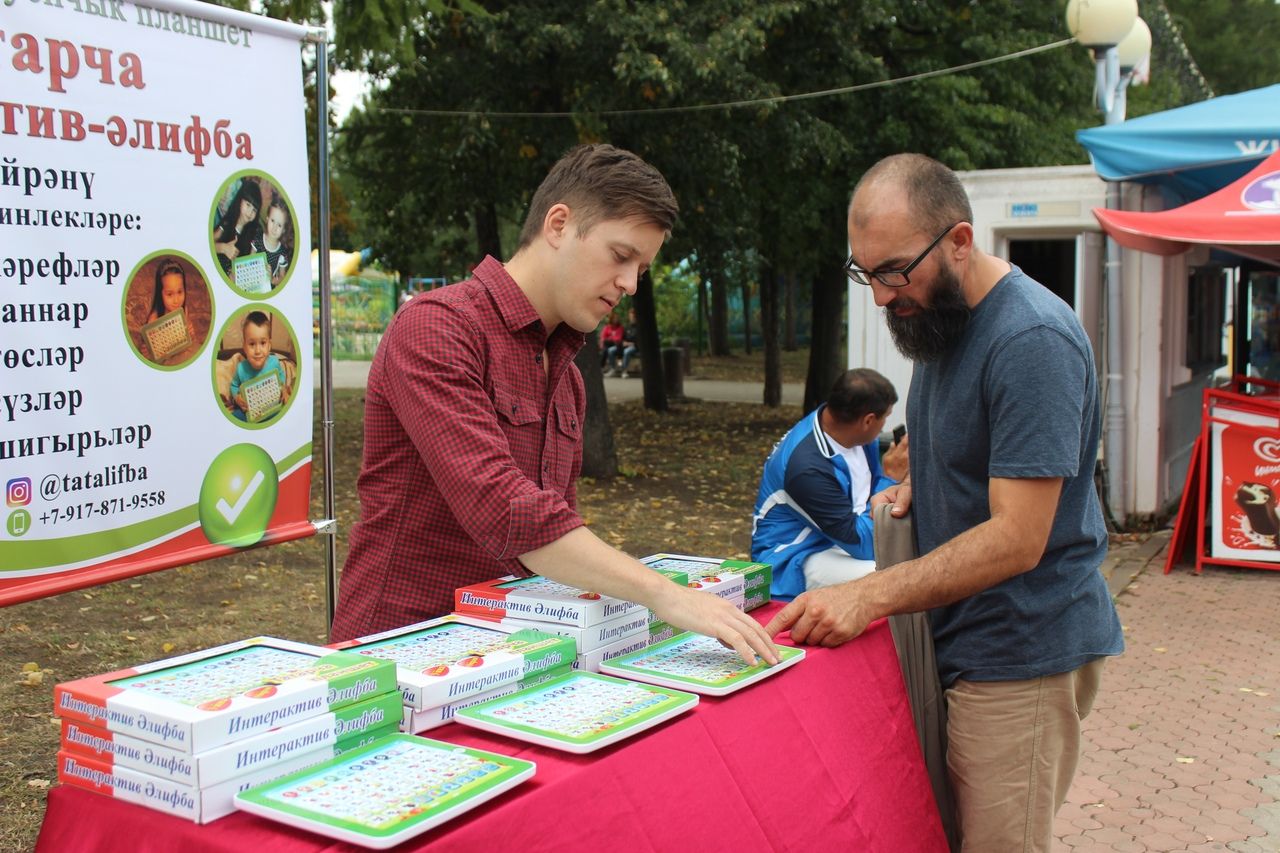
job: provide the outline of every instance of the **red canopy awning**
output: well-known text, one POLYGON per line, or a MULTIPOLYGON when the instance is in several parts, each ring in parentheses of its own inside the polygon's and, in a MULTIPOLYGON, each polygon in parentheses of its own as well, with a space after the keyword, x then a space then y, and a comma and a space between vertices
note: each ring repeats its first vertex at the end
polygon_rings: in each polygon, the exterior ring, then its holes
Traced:
POLYGON ((1219 246, 1241 255, 1271 261, 1280 260, 1280 150, 1263 161, 1248 174, 1211 195, 1174 209, 1152 212, 1125 211, 1095 208, 1093 213, 1107 233, 1125 247, 1161 255, 1176 255, 1199 243, 1219 246))

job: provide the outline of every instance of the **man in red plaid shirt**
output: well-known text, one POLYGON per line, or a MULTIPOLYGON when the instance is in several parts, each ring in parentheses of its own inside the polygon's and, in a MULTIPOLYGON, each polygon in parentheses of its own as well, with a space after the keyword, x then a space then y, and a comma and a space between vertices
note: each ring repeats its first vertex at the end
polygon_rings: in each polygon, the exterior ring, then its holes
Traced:
POLYGON ((759 624, 724 600, 676 585, 591 534, 576 511, 576 480, 580 471, 585 392, 574 358, 588 334, 637 284, 674 225, 678 205, 662 174, 635 155, 605 144, 573 148, 553 168, 533 197, 515 256, 505 264, 487 256, 467 281, 420 295, 404 305, 391 321, 372 364, 366 398, 364 464, 357 484, 363 515, 353 528, 331 638, 337 641, 398 627, 451 611, 455 588, 509 574, 536 573, 569 585, 642 603, 670 624, 717 637, 751 662, 757 654, 775 664, 777 652, 759 624))

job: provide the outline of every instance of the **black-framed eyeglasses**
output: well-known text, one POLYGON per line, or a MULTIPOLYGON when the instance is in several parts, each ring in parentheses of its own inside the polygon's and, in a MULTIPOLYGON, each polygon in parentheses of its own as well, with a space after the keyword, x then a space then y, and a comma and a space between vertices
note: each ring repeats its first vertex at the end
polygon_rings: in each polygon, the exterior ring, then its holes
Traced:
POLYGON ((964 220, 951 224, 934 238, 932 242, 907 266, 899 269, 867 271, 858 266, 851 254, 844 266, 844 270, 849 279, 855 283, 869 287, 873 277, 886 287, 897 288, 905 287, 910 283, 909 275, 930 253, 949 232, 964 220))

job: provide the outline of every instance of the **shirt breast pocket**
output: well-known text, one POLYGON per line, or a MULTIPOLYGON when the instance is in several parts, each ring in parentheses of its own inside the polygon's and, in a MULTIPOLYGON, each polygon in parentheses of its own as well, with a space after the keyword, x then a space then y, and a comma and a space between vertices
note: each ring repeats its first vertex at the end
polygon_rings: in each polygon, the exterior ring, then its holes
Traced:
POLYGON ((502 429, 507 435, 518 462, 520 451, 536 453, 539 445, 542 417, 533 401, 519 396, 503 388, 495 388, 494 402, 502 429))
POLYGON ((575 408, 571 403, 557 402, 554 407, 554 418, 556 433, 550 452, 555 455, 551 467, 553 476, 552 485, 563 492, 569 486, 574 474, 574 464, 579 456, 582 438, 582 425, 575 408))

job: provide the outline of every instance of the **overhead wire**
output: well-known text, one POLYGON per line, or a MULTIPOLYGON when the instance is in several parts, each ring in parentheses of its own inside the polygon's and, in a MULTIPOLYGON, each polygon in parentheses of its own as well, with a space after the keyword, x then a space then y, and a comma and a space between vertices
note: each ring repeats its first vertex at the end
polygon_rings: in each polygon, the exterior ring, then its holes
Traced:
POLYGON ((1075 43, 1076 39, 1067 38, 1058 41, 959 65, 882 80, 810 92, 745 99, 707 104, 627 109, 560 111, 525 111, 451 110, 370 106, 371 111, 387 113, 438 117, 563 119, 586 115, 603 116, 654 116, 717 110, 741 109, 842 95, 913 82, 924 79, 961 73, 978 68, 1018 59, 1063 47, 1075 43))

